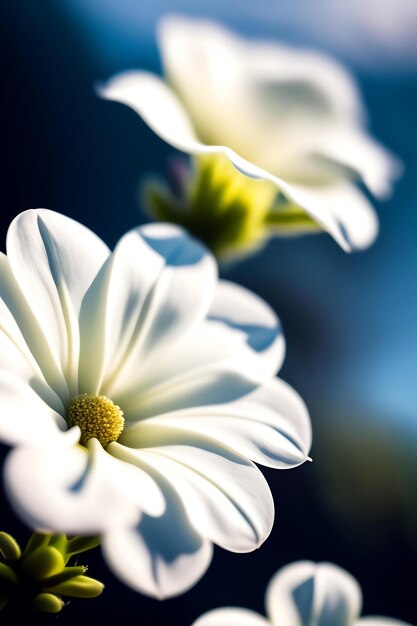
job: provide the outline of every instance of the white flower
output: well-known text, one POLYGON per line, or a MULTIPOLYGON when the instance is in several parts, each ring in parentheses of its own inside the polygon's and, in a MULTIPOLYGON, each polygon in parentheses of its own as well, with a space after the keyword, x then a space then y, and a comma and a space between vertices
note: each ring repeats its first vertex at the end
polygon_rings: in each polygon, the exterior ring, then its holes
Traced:
POLYGON ((151 73, 143 71, 130 71, 114 76, 100 90, 101 96, 131 106, 161 138, 179 150, 195 155, 214 154, 226 156, 238 170, 250 177, 272 181, 289 201, 299 206, 335 238, 345 250, 366 247, 375 239, 378 228, 377 216, 365 195, 355 186, 354 181, 363 181, 376 196, 383 197, 390 193, 392 180, 399 175, 402 166, 364 131, 364 111, 356 85, 347 70, 323 54, 266 42, 245 41, 214 23, 173 16, 161 20, 158 35, 166 81, 151 73))
POLYGON ((404 622, 384 617, 365 617, 359 619, 362 603, 361 591, 357 582, 348 572, 331 563, 315 563, 308 561, 299 561, 286 566, 277 572, 271 580, 266 591, 266 610, 268 618, 246 609, 230 607, 217 609, 207 612, 194 622, 193 626, 393 626, 407 626, 404 622))
POLYGON ((0 439, 13 447, 5 463, 5 486, 15 509, 32 528, 72 534, 101 534, 103 551, 109 565, 129 586, 160 598, 180 593, 193 585, 209 566, 213 543, 238 553, 255 549, 268 537, 275 513, 267 482, 252 461, 276 468, 291 468, 304 462, 310 446, 310 422, 306 407, 294 390, 274 376, 284 357, 284 341, 276 315, 259 297, 234 284, 218 280, 215 261, 205 248, 178 227, 162 224, 148 225, 125 234, 111 254, 105 244, 87 228, 60 214, 41 209, 21 213, 12 223, 7 234, 7 254, 0 257, 0 439))

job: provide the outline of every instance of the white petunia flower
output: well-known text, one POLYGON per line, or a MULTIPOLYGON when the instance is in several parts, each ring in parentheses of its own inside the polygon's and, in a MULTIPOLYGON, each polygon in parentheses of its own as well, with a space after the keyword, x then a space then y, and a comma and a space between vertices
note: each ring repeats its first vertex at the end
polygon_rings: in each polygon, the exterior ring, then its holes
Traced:
POLYGON ((5 462, 5 486, 16 511, 32 528, 72 534, 101 534, 104 555, 111 568, 131 587, 153 596, 166 597, 185 591, 203 575, 211 559, 213 543, 235 552, 252 551, 268 538, 275 513, 271 494, 263 475, 251 461, 283 470, 305 462, 311 442, 310 421, 305 405, 293 389, 274 376, 284 358, 284 341, 277 317, 261 299, 235 284, 218 280, 215 261, 205 248, 175 225, 151 224, 126 233, 112 253, 98 237, 77 222, 54 212, 41 209, 21 213, 12 223, 7 234, 7 255, 0 255, 0 439, 14 447, 5 462))
POLYGON ((357 582, 348 572, 331 563, 315 563, 308 561, 301 561, 285 566, 274 575, 266 590, 266 606, 267 618, 247 609, 231 607, 217 609, 207 612, 194 622, 193 626, 395 626, 408 626, 405 622, 383 617, 369 617, 359 618, 362 605, 362 597, 360 588, 357 582))
POLYGON ((253 178, 271 181, 291 204, 302 208, 346 250, 366 247, 376 238, 378 228, 377 216, 365 195, 354 184, 361 180, 378 198, 390 194, 393 179, 400 175, 401 167, 398 161, 367 134, 364 128, 364 112, 359 93, 351 75, 335 61, 322 54, 267 42, 246 41, 212 22, 172 16, 161 20, 158 33, 166 81, 146 71, 130 71, 114 76, 99 90, 102 97, 131 106, 162 139, 181 151, 196 155, 221 155, 228 158, 239 171, 253 178))

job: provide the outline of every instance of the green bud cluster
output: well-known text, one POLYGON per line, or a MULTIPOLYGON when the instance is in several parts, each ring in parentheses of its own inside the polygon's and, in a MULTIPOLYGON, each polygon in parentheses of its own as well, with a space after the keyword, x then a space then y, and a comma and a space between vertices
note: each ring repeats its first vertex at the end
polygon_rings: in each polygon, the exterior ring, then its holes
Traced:
POLYGON ((33 533, 23 552, 15 539, 7 533, 0 531, 0 611, 5 609, 11 612, 22 614, 37 611, 48 613, 59 613, 65 605, 63 598, 95 598, 103 592, 104 584, 86 575, 87 565, 68 565, 71 558, 99 545, 98 537, 77 537, 69 538, 65 535, 53 535, 45 533, 33 533))
POLYGON ((204 242, 212 251, 219 260, 229 260, 247 254, 259 248, 273 235, 286 236, 321 231, 320 227, 299 207, 286 200, 272 182, 265 180, 255 180, 240 173, 225 156, 217 154, 194 157, 191 169, 187 171, 172 189, 164 183, 149 179, 144 188, 144 203, 152 217, 162 221, 174 222, 184 227, 193 235, 204 242))

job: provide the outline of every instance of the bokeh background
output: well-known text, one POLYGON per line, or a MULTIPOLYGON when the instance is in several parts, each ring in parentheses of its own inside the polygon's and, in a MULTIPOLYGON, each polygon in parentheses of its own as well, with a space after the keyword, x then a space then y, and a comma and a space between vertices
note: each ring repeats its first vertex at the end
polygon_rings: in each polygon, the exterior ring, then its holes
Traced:
MULTIPOLYGON (((243 606, 263 612, 264 587, 280 566, 298 559, 333 560, 356 576, 364 591, 364 614, 387 615, 417 624, 417 294, 417 0, 292 0, 235 1, 199 0, 1 0, 0 11, 1 249, 9 222, 20 210, 41 206, 60 211, 90 226, 112 246, 127 229, 147 220, 139 204, 139 182, 144 173, 163 173, 173 150, 161 142, 130 109, 97 99, 93 85, 120 70, 136 67, 161 70, 153 31, 158 15, 172 11, 215 18, 245 35, 273 38, 327 51, 346 63, 357 76, 370 116, 370 131, 403 160, 406 170, 391 200, 377 206, 381 224, 380 238, 368 251, 347 255, 326 235, 272 240, 259 255, 222 270, 222 275, 247 286, 271 303, 281 317, 287 340, 287 355, 282 376, 301 392, 310 409, 314 430, 313 463, 290 472, 265 471, 277 505, 276 525, 265 545, 254 554, 236 555, 217 550, 210 570, 195 588, 181 597, 163 602, 148 599, 124 587, 109 573, 98 554, 88 559, 91 574, 107 583, 107 591, 96 601, 75 601, 57 618, 43 618, 41 623, 84 624, 106 618, 123 620, 124 624, 187 626, 202 612, 221 605, 243 606)), ((0 526, 23 540, 27 532, 13 516, 2 495, 0 526)))

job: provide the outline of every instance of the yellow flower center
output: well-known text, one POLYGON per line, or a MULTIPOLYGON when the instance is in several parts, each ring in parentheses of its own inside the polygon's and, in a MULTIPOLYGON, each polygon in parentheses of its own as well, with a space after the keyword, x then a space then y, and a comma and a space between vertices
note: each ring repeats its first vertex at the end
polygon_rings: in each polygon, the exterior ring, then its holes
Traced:
POLYGON ((77 426, 81 429, 80 443, 85 446, 90 438, 96 438, 105 449, 110 442, 117 441, 123 430, 125 422, 122 410, 104 395, 95 395, 81 394, 72 399, 69 404, 67 410, 67 422, 70 427, 77 426))

